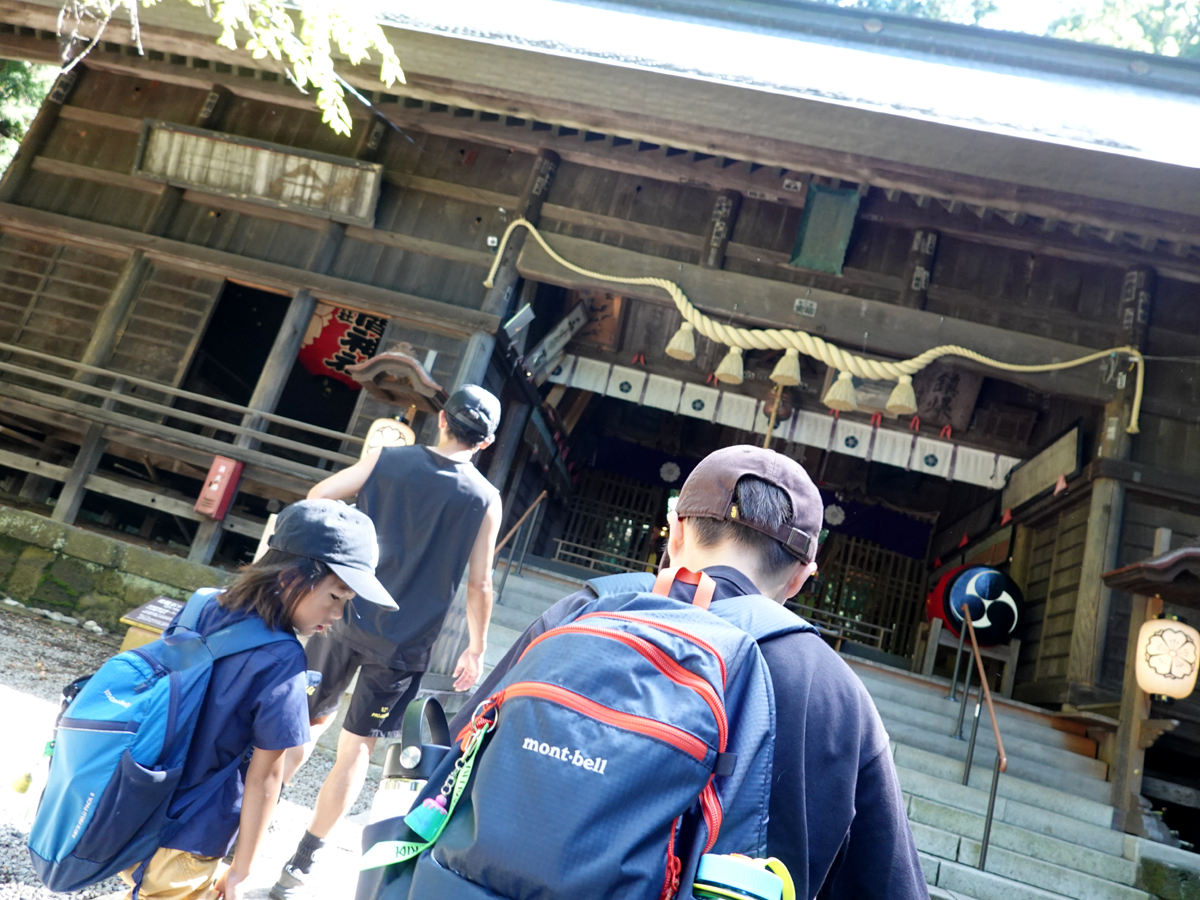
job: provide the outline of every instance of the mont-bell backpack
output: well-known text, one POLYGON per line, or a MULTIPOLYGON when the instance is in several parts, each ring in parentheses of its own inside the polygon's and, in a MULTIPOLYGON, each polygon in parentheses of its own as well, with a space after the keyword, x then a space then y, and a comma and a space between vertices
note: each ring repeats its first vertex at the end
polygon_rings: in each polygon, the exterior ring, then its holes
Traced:
POLYGON ((533 640, 490 697, 479 705, 457 748, 436 769, 407 820, 393 819, 366 828, 358 900, 481 900, 537 897, 546 900, 655 900, 692 896, 691 886, 700 855, 710 852, 765 856, 776 711, 771 678, 756 642, 783 634, 817 629, 759 594, 709 602, 715 585, 707 575, 671 570, 658 575, 635 573, 603 577, 587 583, 597 596, 566 621, 533 640), (675 577, 698 585, 692 605, 666 596, 675 577))
MULTIPOLYGON (((29 845, 34 868, 45 885, 53 891, 75 891, 148 861, 174 829, 166 810, 180 778, 215 660, 277 641, 296 640, 293 634, 270 629, 259 617, 249 617, 204 637, 196 631, 202 608, 219 590, 203 589, 192 595, 176 622, 159 639, 111 658, 93 675, 72 684, 64 694, 69 700, 57 721, 55 740, 47 784, 30 834, 29 845)), ((242 761, 240 756, 211 781, 216 786, 242 761)))

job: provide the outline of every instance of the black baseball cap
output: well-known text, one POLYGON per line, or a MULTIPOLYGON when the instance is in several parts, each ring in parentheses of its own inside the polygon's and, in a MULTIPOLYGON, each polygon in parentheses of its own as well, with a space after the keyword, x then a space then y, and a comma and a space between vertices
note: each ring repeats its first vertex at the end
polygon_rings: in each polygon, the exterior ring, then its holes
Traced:
POLYGON ((491 437, 495 432, 500 422, 501 410, 500 401, 492 394, 478 385, 465 385, 450 396, 443 407, 448 419, 481 441, 491 437))
POLYGON ((746 445, 736 445, 715 451, 700 462, 684 482, 674 511, 681 518, 697 517, 731 521, 774 538, 793 556, 805 563, 815 560, 824 513, 823 503, 818 490, 805 470, 795 460, 772 450, 746 445), (745 476, 754 476, 781 489, 789 498, 792 509, 792 519, 775 528, 740 517, 735 502, 735 492, 738 481, 745 476))
POLYGON ((399 607, 374 574, 380 556, 375 527, 368 515, 341 502, 330 500, 304 500, 289 505, 278 516, 274 532, 268 542, 270 548, 323 562, 350 588, 362 599, 393 610, 399 607))

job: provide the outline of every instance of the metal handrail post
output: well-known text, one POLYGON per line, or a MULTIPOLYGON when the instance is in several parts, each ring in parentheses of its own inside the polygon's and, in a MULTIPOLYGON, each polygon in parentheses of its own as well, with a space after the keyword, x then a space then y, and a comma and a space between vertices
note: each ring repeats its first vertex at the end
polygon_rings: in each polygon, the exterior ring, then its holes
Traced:
POLYGON ((955 728, 951 736, 961 740, 965 716, 965 711, 969 698, 972 674, 972 668, 968 665, 967 669, 964 675, 964 680, 962 698, 955 728))
POLYGON ((994 768, 984 829, 982 838, 978 868, 984 871, 994 813, 994 809, 998 786, 998 779, 1002 769, 1002 763, 1006 761, 998 751, 994 768))
MULTIPOLYGON (((510 549, 506 558, 505 567, 498 589, 494 592, 493 603, 498 605, 503 594, 509 573, 513 563, 513 549, 510 549)), ((519 542, 521 535, 521 531, 519 530, 517 534, 517 539, 519 542)), ((521 521, 520 529, 524 529, 525 523, 521 521)))
MULTIPOLYGON (((950 690, 946 699, 951 700, 955 699, 962 654, 966 632, 965 623, 960 629, 958 642, 955 659, 954 671, 950 686, 950 690)), ((966 609, 966 605, 964 603, 964 616, 969 614, 966 609)))
POLYGON ((974 714, 971 735, 968 746, 964 769, 964 773, 962 783, 965 786, 969 784, 970 775, 977 735, 983 701, 983 693, 981 688, 978 696, 974 714))
POLYGON ((517 570, 516 575, 521 576, 523 572, 523 568, 526 557, 532 538, 536 531, 542 514, 543 507, 539 505, 530 520, 524 539, 518 560, 517 570))

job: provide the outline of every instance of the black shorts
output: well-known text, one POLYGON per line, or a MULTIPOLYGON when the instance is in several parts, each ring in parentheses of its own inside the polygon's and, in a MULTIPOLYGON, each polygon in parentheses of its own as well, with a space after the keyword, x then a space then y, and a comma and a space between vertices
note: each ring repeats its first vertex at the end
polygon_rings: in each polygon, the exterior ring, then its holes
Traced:
POLYGON ((357 669, 361 668, 343 728, 353 734, 365 737, 390 738, 399 736, 406 707, 416 696, 423 673, 395 669, 366 658, 356 649, 324 633, 319 633, 309 638, 306 647, 308 669, 321 673, 321 683, 308 689, 310 719, 314 722, 336 713, 342 696, 357 669))

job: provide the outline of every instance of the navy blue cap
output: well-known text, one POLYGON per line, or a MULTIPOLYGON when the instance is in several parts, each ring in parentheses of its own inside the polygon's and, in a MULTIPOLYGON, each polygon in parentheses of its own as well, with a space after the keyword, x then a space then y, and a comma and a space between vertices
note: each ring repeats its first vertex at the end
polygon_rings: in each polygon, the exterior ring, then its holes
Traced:
POLYGON ((499 426, 501 414, 500 402, 493 394, 476 385, 465 385, 450 396, 443 407, 448 419, 464 430, 475 436, 481 441, 491 437, 499 426))
POLYGON ((268 542, 270 548, 323 562, 350 588, 362 599, 393 610, 399 607, 374 573, 380 556, 375 527, 369 516, 354 508, 335 500, 304 500, 289 505, 278 515, 274 532, 268 542))

